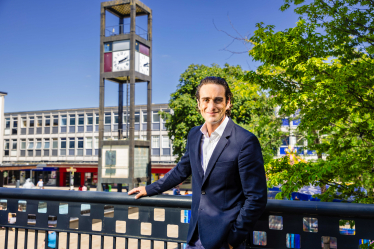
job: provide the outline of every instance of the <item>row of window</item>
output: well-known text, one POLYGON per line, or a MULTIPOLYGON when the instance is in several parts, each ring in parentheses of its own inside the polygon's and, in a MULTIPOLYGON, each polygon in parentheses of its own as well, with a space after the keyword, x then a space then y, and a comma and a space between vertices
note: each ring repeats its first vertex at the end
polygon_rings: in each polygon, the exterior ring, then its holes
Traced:
MULTIPOLYGON (((289 119, 282 119, 282 126, 289 126, 290 124, 289 119)), ((292 125, 296 126, 300 124, 300 119, 295 119, 297 120, 292 120, 292 125)))
MULTIPOLYGON (((57 115, 37 116, 21 117, 21 128, 48 127, 55 126, 53 127, 61 126, 90 125, 99 124, 99 114, 88 113, 86 114, 77 114, 61 115, 57 115)), ((104 118, 104 124, 118 124, 118 113, 106 112, 104 118)), ((12 117, 12 120, 9 116, 9 118, 5 118, 5 129, 18 129, 18 117, 12 117)), ((160 123, 160 116, 157 111, 152 111, 152 123, 160 123)), ((135 112, 135 123, 140 123, 140 112, 135 112)), ((147 122, 147 113, 142 111, 142 122, 145 123, 147 122)), ((127 115, 125 112, 123 115, 123 123, 127 123, 127 115)))
MULTIPOLYGON (((90 150, 99 148, 99 141, 98 137, 79 137, 77 138, 73 137, 68 138, 46 138, 30 139, 10 140, 8 139, 4 140, 4 156, 17 156, 18 144, 20 142, 20 151, 26 150, 30 151, 34 150, 42 150, 57 149, 64 150, 69 149, 69 154, 76 155, 82 153, 83 156, 83 149, 90 150), (82 149, 82 152, 75 151, 76 148, 78 150, 82 149)), ((153 155, 160 155, 160 148, 164 149, 163 150, 163 155, 170 155, 170 141, 168 136, 152 136, 151 146, 153 155)), ((139 136, 134 138, 136 139, 146 140, 146 136, 139 136)), ((110 137, 104 137, 104 141, 110 139, 110 137)), ((117 136, 112 139, 117 140, 118 138, 117 136)))

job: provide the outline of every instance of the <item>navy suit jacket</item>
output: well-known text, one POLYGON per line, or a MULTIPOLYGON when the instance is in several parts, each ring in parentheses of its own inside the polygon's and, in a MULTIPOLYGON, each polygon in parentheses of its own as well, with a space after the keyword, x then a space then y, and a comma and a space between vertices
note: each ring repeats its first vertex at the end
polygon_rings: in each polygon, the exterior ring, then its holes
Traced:
POLYGON ((228 243, 234 247, 240 245, 246 238, 265 208, 267 201, 267 190, 263 159, 259 142, 255 135, 237 125, 230 119, 222 135, 211 156, 205 174, 201 165, 200 156, 200 145, 202 134, 200 130, 201 126, 194 127, 189 133, 185 153, 178 164, 161 179, 146 187, 147 195, 159 194, 170 189, 183 181, 192 174, 192 198, 191 217, 187 240, 189 244, 197 226, 201 242, 205 249, 213 249, 220 248, 223 243, 228 243))

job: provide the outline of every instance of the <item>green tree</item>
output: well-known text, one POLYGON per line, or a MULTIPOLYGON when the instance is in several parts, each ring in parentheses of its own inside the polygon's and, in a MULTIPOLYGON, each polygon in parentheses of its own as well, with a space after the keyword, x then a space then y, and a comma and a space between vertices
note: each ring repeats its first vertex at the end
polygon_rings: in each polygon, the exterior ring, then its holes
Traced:
POLYGON ((316 161, 302 162, 290 166, 287 158, 271 161, 266 167, 269 178, 268 186, 284 184, 279 198, 290 197, 291 193, 306 185, 330 186, 320 197, 325 201, 330 201, 334 198, 344 198, 355 197, 355 202, 374 203, 373 159, 374 133, 374 97, 373 93, 374 87, 374 36, 373 1, 345 0, 335 0, 331 1, 315 0, 305 5, 303 0, 286 0, 280 10, 285 10, 292 4, 298 5, 295 11, 301 16, 295 27, 276 32, 273 25, 266 26, 262 23, 257 24, 257 29, 249 41, 253 44, 253 48, 249 51, 249 55, 255 60, 263 63, 256 72, 249 72, 242 78, 248 82, 253 82, 274 96, 274 101, 281 106, 280 113, 289 116, 299 110, 301 121, 297 132, 304 135, 308 142, 308 149, 316 151, 320 158, 316 161), (368 192, 362 191, 362 186, 368 192))
POLYGON ((215 76, 224 78, 227 81, 234 96, 232 112, 232 117, 233 121, 255 134, 259 139, 263 150, 264 160, 267 162, 272 159, 276 150, 280 147, 282 133, 280 130, 281 121, 279 117, 276 117, 274 110, 275 102, 262 91, 260 90, 258 85, 254 84, 245 83, 238 81, 238 77, 243 77, 245 73, 240 66, 231 66, 227 64, 222 68, 215 64, 209 67, 204 65, 197 65, 191 64, 183 74, 181 74, 180 81, 176 91, 171 96, 169 104, 174 113, 172 114, 164 112, 161 113, 162 117, 166 119, 166 127, 173 142, 173 154, 177 156, 176 161, 179 161, 184 152, 188 133, 194 126, 198 126, 203 124, 204 120, 197 110, 197 104, 195 96, 196 89, 202 79, 208 76, 215 76))

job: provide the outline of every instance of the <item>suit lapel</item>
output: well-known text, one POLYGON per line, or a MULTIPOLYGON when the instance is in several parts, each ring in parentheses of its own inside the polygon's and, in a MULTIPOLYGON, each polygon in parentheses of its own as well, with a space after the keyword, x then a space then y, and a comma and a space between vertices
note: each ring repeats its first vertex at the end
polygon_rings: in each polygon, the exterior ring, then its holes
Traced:
POLYGON ((203 179, 204 174, 200 159, 200 147, 201 139, 203 134, 201 133, 200 128, 197 132, 196 138, 195 139, 193 143, 194 159, 194 161, 200 176, 200 179, 203 179))
POLYGON ((217 160, 225 148, 229 141, 228 137, 229 138, 230 137, 234 124, 232 120, 230 118, 225 129, 221 137, 214 150, 210 159, 209 160, 208 164, 203 180, 202 185, 203 185, 213 168, 217 160))

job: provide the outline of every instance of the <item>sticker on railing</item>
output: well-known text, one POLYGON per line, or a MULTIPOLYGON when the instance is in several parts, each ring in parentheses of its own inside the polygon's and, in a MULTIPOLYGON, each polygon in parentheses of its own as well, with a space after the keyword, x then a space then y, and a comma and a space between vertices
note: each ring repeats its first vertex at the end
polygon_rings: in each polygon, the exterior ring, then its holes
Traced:
POLYGON ((11 224, 15 224, 16 222, 16 213, 8 213, 8 223, 11 224))
POLYGON ((57 217, 52 215, 49 215, 48 218, 48 227, 57 227, 57 217))
POLYGON ((133 219, 138 220, 139 218, 139 208, 137 207, 129 207, 128 210, 128 219, 133 219))
POLYGON ((286 236, 286 244, 287 248, 300 248, 301 244, 301 238, 299 234, 293 234, 287 233, 286 236))
POLYGON ((100 219, 92 219, 92 231, 102 231, 102 220, 100 219))
POLYGON ((337 248, 337 239, 336 237, 322 236, 321 239, 321 244, 322 248, 326 248, 335 249, 337 248), (329 247, 327 246, 328 244, 329 246, 329 247))
POLYGON ((104 217, 111 218, 115 217, 114 216, 114 206, 110 205, 105 205, 104 208, 104 217))
POLYGON ((47 202, 39 202, 38 205, 38 213, 47 213, 47 202))
POLYGON ((167 227, 167 236, 170 237, 174 238, 178 238, 179 234, 178 236, 179 230, 178 232, 179 228, 178 225, 174 225, 168 224, 167 227))
POLYGON ((19 200, 18 203, 18 211, 21 212, 26 212, 27 201, 23 200, 19 200))
POLYGON ((90 204, 81 204, 81 215, 84 216, 90 216, 91 206, 90 204))
POLYGON ((359 248, 362 249, 366 249, 373 248, 374 244, 374 240, 364 239, 360 239, 359 242, 359 248))
POLYGON ((181 223, 190 223, 191 211, 192 210, 181 210, 181 223))
POLYGON ((68 214, 68 205, 69 207, 68 203, 59 203, 59 214, 68 214))
POLYGON ((36 224, 36 215, 34 214, 28 214, 27 226, 28 225, 35 226, 36 224))
POLYGON ((151 223, 141 222, 141 235, 151 235, 152 233, 152 225, 151 223))
POLYGON ((157 221, 165 221, 165 209, 158 208, 154 208, 154 220, 157 221))
POLYGON ((256 245, 261 245, 266 246, 267 244, 267 236, 266 232, 262 231, 253 231, 253 244, 256 245))
POLYGON ((5 199, 0 199, 0 210, 5 211, 7 210, 7 200, 5 199))
POLYGON ((317 233, 318 231, 318 220, 317 218, 305 217, 303 219, 303 231, 306 232, 310 232, 317 233))
POLYGON ((120 220, 116 220, 116 233, 126 233, 126 221, 120 220))
POLYGON ((274 230, 283 230, 283 217, 281 216, 269 215, 269 229, 274 230))
POLYGON ((355 235, 355 221, 353 220, 339 220, 339 228, 340 234, 345 235, 355 235))
POLYGON ((69 224, 69 229, 79 229, 79 217, 70 217, 69 224))

